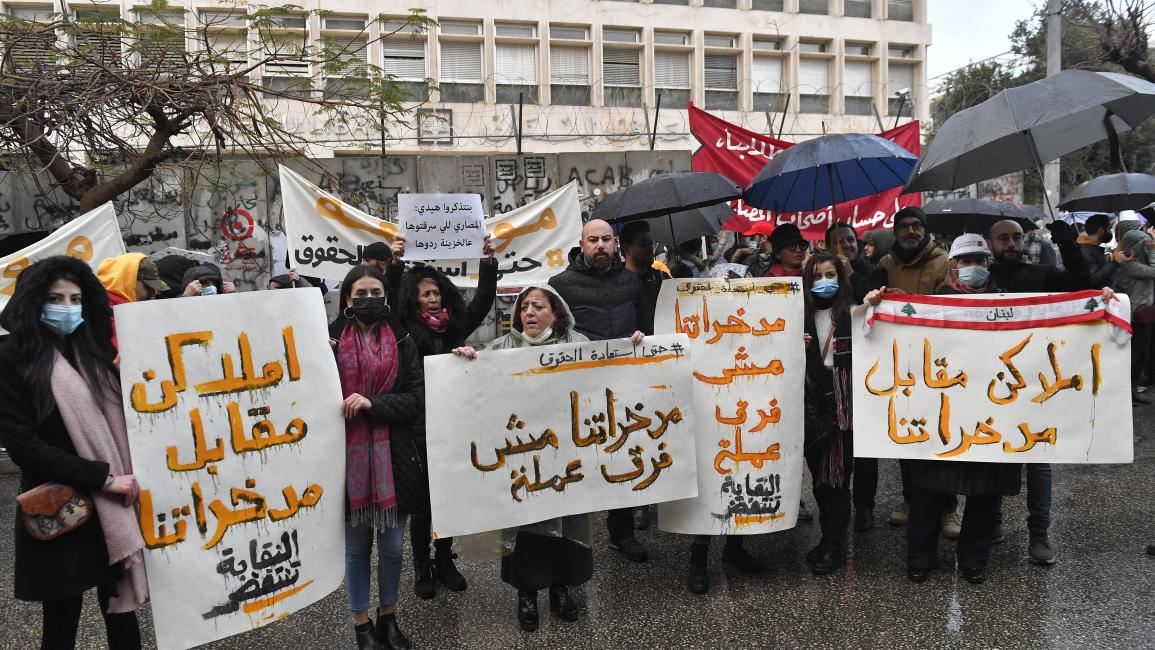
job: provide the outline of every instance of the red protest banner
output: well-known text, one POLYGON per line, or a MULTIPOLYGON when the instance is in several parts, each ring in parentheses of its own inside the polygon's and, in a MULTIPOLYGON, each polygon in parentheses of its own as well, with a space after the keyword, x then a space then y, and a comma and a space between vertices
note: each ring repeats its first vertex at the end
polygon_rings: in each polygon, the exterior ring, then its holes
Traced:
MULTIPOLYGON (((722 120, 691 104, 688 108, 691 134, 702 144, 692 157, 692 170, 723 174, 742 186, 747 186, 773 156, 795 144, 756 133, 722 120)), ((850 223, 859 234, 872 230, 891 227, 894 213, 902 207, 921 204, 921 193, 901 194, 900 187, 876 195, 839 204, 836 209, 840 222, 850 223)), ((768 221, 773 224, 795 223, 808 239, 821 239, 831 223, 831 208, 805 212, 775 213, 747 206, 740 199, 730 203, 737 215, 726 224, 726 229, 747 233, 756 223, 768 221)), ((878 134, 891 140, 916 155, 921 154, 919 122, 914 121, 878 134)))

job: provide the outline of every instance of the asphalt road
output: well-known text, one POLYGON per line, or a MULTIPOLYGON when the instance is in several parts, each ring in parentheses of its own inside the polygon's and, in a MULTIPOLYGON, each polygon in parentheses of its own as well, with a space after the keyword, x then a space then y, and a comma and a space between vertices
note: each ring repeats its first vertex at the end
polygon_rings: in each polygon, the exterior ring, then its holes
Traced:
MULTIPOLYGON (((523 633, 515 623, 515 591, 500 581, 497 562, 461 563, 471 587, 463 593, 440 592, 434 601, 419 601, 412 593, 412 570, 404 574, 398 620, 417 648, 1005 648, 1155 648, 1155 559, 1143 551, 1155 536, 1155 405, 1136 409, 1136 463, 1110 466, 1068 465, 1055 467, 1052 539, 1059 563, 1046 569, 1027 562, 1024 495, 1005 502, 1007 543, 996 547, 985 585, 969 585, 954 571, 953 542, 941 541, 938 570, 923 585, 910 583, 904 575, 902 529, 888 527, 883 518, 899 501, 897 464, 885 461, 875 530, 852 536, 850 566, 828 577, 814 577, 802 558, 818 539, 817 525, 802 522, 795 530, 751 539, 746 547, 771 566, 768 575, 746 576, 720 563, 720 543, 711 548, 711 592, 694 596, 684 589, 689 539, 651 529, 638 534, 652 551, 649 563, 633 565, 608 548, 602 526, 595 542, 596 576, 575 594, 582 607, 582 619, 570 624, 549 616, 545 596, 541 598, 543 625, 535 634, 523 633)), ((203 647, 218 649, 355 648, 343 589, 324 600, 271 626, 203 647)), ((41 622, 40 605, 12 600, 11 570, 0 572, 0 649, 37 648, 41 622)), ((94 594, 90 592, 81 626, 78 648, 106 648, 94 594)), ((0 521, 13 522, 17 475, 0 475, 0 521)), ((0 525, 0 566, 12 566, 12 527, 0 525)), ((147 647, 155 647, 151 620, 146 611, 141 618, 147 647)))

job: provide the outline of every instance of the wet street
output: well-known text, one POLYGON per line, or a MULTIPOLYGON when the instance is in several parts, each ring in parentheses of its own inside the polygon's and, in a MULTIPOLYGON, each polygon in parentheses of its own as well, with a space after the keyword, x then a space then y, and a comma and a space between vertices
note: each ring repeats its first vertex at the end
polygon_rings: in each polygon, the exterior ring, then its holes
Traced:
MULTIPOLYGON (((746 547, 771 566, 768 575, 746 576, 720 563, 721 543, 711 548, 711 592, 699 597, 684 588, 690 539, 649 529, 638 534, 652 551, 649 563, 633 565, 607 547, 603 526, 595 546, 596 572, 592 581, 576 592, 583 614, 577 623, 566 623, 549 615, 544 593, 540 599, 543 622, 537 633, 526 634, 516 626, 514 591, 499 580, 497 562, 461 563, 471 587, 463 594, 440 591, 436 599, 422 602, 412 594, 412 569, 404 574, 398 620, 417 648, 1143 648, 1155 647, 1155 559, 1143 551, 1155 536, 1155 405, 1136 410, 1136 460, 1131 466, 1055 466, 1052 542, 1059 562, 1049 569, 1028 563, 1025 496, 1005 502, 1006 543, 995 548, 985 585, 969 585, 954 571, 953 542, 940 540, 939 567, 923 585, 910 583, 904 575, 902 530, 888 526, 884 518, 899 501, 897 463, 885 461, 874 530, 853 535, 849 567, 828 577, 814 577, 802 557, 818 538, 817 524, 802 522, 795 530, 749 540, 746 547)), ((355 648, 343 589, 272 626, 203 647, 219 649, 355 648)), ((39 640, 40 606, 11 599, 12 528, 7 522, 0 533, 0 611, 0 648, 35 648, 39 640)), ((82 619, 79 648, 107 647, 92 591, 82 619)), ((0 521, 13 522, 17 475, 0 475, 0 521)), ((154 647, 152 623, 146 612, 142 620, 147 647, 154 647)))

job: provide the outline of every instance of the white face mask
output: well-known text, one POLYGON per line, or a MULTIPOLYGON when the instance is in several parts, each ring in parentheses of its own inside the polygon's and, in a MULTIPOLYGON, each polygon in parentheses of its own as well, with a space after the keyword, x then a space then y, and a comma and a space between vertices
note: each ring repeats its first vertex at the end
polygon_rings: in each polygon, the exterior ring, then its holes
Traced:
POLYGON ((552 327, 547 327, 535 337, 531 336, 524 332, 513 329, 511 331, 524 341, 532 345, 538 345, 550 340, 553 336, 553 331, 552 327))

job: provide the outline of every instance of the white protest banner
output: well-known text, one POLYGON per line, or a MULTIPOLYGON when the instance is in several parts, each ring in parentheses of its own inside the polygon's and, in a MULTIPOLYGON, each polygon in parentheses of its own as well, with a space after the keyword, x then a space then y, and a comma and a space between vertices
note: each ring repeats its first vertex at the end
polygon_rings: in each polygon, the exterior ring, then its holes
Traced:
POLYGON ((284 228, 295 266, 301 274, 342 280, 351 268, 361 264, 363 249, 374 242, 391 242, 398 231, 397 225, 373 216, 339 200, 281 164, 280 178, 283 201, 284 228))
POLYGON ((0 310, 2 310, 15 291, 16 280, 23 271, 37 261, 55 255, 66 255, 87 262, 95 271, 103 260, 126 253, 113 203, 107 203, 72 220, 40 241, 0 259, 0 310))
POLYGON ((341 584, 344 573, 344 430, 338 374, 329 343, 321 294, 314 291, 264 291, 126 304, 114 309, 121 348, 121 377, 134 472, 141 483, 140 518, 158 647, 162 650, 194 646, 266 625, 326 596, 341 584))
MULTIPOLYGON (((498 288, 510 288, 545 283, 549 278, 565 269, 568 264, 568 251, 577 244, 581 236, 582 222, 578 197, 579 185, 577 180, 527 205, 486 220, 485 227, 492 236, 498 262, 498 288)), ((451 278, 455 285, 464 288, 477 287, 479 259, 462 260, 436 262, 433 266, 451 278)))
POLYGON ((889 293, 877 308, 862 307, 854 311, 853 363, 855 456, 866 457, 1020 463, 1131 463, 1133 456, 1130 368, 1130 305, 1123 294, 1104 305, 1101 290, 1049 295, 929 296, 889 293))
POLYGON ((803 471, 803 393, 805 369, 803 307, 800 278, 759 278, 730 280, 704 279, 690 281, 668 280, 663 283, 656 310, 655 331, 686 334, 693 359, 694 411, 699 414, 696 431, 698 443, 698 495, 695 499, 659 504, 658 525, 664 531, 688 534, 757 534, 790 529, 796 524, 803 471))
POLYGON ((480 352, 473 362, 447 354, 425 358, 427 438, 433 530, 441 538, 533 523, 561 516, 642 505, 695 495, 695 415, 690 405, 691 363, 684 336, 654 336, 635 346, 627 339, 480 352))
POLYGON ((479 194, 413 194, 403 193, 398 195, 398 211, 401 228, 406 240, 405 260, 421 261, 447 259, 478 258, 482 257, 485 232, 484 211, 479 194))

